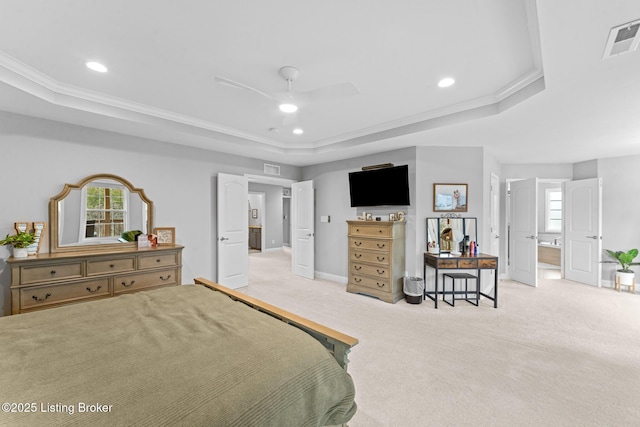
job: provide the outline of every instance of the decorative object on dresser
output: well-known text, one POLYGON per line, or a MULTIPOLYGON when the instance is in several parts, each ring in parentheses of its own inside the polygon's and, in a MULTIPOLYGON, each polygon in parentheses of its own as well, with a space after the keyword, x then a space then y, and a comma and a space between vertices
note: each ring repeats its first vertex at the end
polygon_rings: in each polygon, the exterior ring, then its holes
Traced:
POLYGON ((24 232, 20 231, 13 235, 7 235, 4 240, 0 240, 0 245, 11 245, 13 248, 13 257, 18 258, 26 258, 28 255, 28 247, 33 244, 36 240, 36 235, 29 231, 24 232))
POLYGON ((171 245, 175 244, 175 227, 156 227, 153 232, 157 237, 157 245, 171 245))
POLYGON ((433 183, 433 212, 467 212, 468 207, 467 200, 468 200, 467 193, 468 184, 451 184, 433 183))
POLYGON ((386 302, 394 303, 403 298, 403 279, 405 267, 405 222, 394 221, 396 222, 383 221, 375 222, 347 221, 348 225, 349 255, 349 266, 347 292, 358 293, 376 297, 386 302))

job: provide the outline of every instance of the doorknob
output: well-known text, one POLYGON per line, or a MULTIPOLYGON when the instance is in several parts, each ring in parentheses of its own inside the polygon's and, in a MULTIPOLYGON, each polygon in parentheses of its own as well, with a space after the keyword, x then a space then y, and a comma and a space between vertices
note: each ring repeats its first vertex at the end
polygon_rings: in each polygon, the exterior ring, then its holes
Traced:
POLYGON ((588 238, 597 240, 598 238, 599 240, 599 236, 585 236, 588 238))
POLYGON ((222 241, 229 240, 229 238, 222 237, 221 236, 219 240, 222 241))
POLYGON ((314 236, 314 233, 308 233, 307 236, 310 237, 314 236))
POLYGON ((493 238, 498 239, 501 237, 499 235, 494 235, 496 236, 493 238))
POLYGON ((530 239, 534 239, 535 241, 536 237, 537 236, 533 235, 531 236, 527 236, 526 238, 530 239))

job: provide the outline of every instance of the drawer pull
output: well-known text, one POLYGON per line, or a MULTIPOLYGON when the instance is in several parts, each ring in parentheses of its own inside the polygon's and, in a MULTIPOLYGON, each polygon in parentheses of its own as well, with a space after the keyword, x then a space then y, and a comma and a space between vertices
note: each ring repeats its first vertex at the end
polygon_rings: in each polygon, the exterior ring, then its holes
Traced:
POLYGON ((380 228, 379 233, 383 233, 383 230, 381 229, 380 228))
POLYGON ((362 267, 360 266, 356 266, 358 265, 354 266, 354 269, 358 271, 361 270, 362 267))
POLYGON ((96 292, 100 289, 101 289, 102 285, 98 285, 96 289, 93 290, 89 287, 86 288, 87 291, 91 293, 95 293, 96 292))
POLYGON ((116 266, 114 264, 109 264, 111 265, 108 267, 113 268, 116 266))
POLYGON ((361 258, 362 256, 362 254, 355 253, 354 256, 356 258, 361 258))
POLYGON ((376 282, 377 286, 380 287, 384 287, 385 285, 384 283, 380 284, 379 282, 376 282))
POLYGON ((385 257, 381 257, 377 256, 377 260, 381 262, 385 260, 385 257))
POLYGON ((56 270, 54 270, 50 271, 51 276, 52 275, 55 275, 56 274, 56 270))
POLYGON ((162 261, 160 259, 156 259, 156 262, 159 263, 162 261))
POLYGON ((385 272, 385 270, 376 269, 377 273, 380 274, 384 274, 385 272))
POLYGON ((127 287, 128 287, 132 286, 135 282, 135 280, 132 280, 128 285, 125 281, 121 282, 122 286, 127 287))
POLYGON ((377 243, 378 248, 382 249, 382 248, 386 247, 385 246, 384 242, 383 244, 377 243))
POLYGON ((165 276, 167 277, 160 276, 159 278, 164 281, 169 280, 171 277, 170 273, 169 275, 165 276))
POLYGON ((354 277, 354 281, 358 283, 362 281, 362 279, 356 277, 355 279, 354 277))
POLYGON ((40 298, 35 295, 32 296, 32 299, 36 300, 37 302, 41 302, 46 300, 52 295, 51 293, 47 293, 44 298, 40 298))
POLYGON ((355 242, 353 243, 357 246, 361 246, 362 242, 355 242))
POLYGON ((355 231, 360 232, 360 229, 358 228, 355 229, 357 230, 355 231))

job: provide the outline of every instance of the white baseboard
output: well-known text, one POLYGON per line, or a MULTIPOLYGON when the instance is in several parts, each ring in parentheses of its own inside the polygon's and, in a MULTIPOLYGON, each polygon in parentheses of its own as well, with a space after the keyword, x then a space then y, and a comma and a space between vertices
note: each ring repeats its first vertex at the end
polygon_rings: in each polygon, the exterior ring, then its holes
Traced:
POLYGON ((346 277, 331 274, 317 271, 315 271, 315 276, 320 279, 326 280, 339 283, 344 284, 346 285, 348 282, 348 278, 346 277))
POLYGON ((282 248, 284 247, 278 247, 274 248, 268 248, 263 251, 264 252, 281 251, 285 250, 282 248))

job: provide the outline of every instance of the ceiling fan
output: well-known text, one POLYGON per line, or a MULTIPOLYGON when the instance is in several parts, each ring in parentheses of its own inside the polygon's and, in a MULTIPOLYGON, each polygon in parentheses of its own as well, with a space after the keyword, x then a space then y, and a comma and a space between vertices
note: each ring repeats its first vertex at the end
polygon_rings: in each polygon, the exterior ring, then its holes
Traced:
POLYGON ((300 73, 298 68, 291 66, 285 66, 279 69, 279 74, 287 83, 287 91, 270 94, 242 83, 237 82, 227 78, 219 76, 215 76, 215 81, 220 84, 238 88, 248 90, 279 103, 279 107, 283 112, 290 113, 297 111, 298 107, 311 103, 327 101, 333 99, 356 95, 360 93, 358 88, 353 83, 349 82, 335 84, 303 92, 296 92, 292 91, 292 83, 299 77, 300 73))

